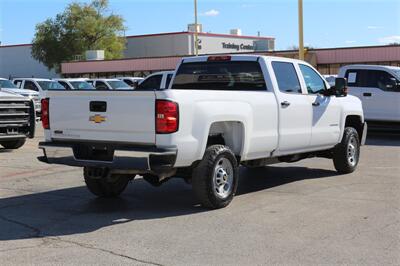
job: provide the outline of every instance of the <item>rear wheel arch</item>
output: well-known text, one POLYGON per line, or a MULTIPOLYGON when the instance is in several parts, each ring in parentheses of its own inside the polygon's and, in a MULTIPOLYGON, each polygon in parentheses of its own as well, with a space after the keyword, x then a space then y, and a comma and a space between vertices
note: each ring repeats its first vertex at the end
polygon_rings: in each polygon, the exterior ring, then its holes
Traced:
POLYGON ((220 121, 216 122, 213 122, 209 127, 206 141, 206 145, 203 147, 202 156, 204 155, 205 151, 209 146, 214 145, 225 145, 229 147, 238 159, 241 157, 243 153, 245 142, 245 128, 244 124, 240 121, 220 121))

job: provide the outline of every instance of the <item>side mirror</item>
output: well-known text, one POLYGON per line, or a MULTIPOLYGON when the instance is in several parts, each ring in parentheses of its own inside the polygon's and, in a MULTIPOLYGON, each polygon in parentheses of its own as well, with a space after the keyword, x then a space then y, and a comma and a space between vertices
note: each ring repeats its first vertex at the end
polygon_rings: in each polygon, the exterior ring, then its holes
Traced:
POLYGON ((332 88, 330 89, 333 89, 333 94, 331 95, 335 95, 337 97, 346 97, 348 93, 347 88, 347 79, 345 78, 336 78, 335 81, 335 86, 332 88))
POLYGON ((400 84, 398 84, 396 79, 394 78, 390 78, 389 82, 386 85, 386 89, 390 91, 394 91, 398 88, 400 84))

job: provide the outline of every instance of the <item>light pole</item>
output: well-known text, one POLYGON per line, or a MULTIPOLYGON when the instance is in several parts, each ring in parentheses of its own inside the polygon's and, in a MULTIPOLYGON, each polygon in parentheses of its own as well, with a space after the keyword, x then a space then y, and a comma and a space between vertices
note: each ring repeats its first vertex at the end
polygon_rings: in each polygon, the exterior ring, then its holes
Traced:
POLYGON ((304 60, 304 49, 303 30, 303 2, 302 0, 298 0, 298 16, 299 34, 299 58, 300 60, 304 60))
POLYGON ((199 51, 198 46, 198 22, 197 5, 197 0, 194 0, 194 8, 195 24, 195 35, 194 33, 195 37, 195 55, 198 56, 198 49, 199 51))

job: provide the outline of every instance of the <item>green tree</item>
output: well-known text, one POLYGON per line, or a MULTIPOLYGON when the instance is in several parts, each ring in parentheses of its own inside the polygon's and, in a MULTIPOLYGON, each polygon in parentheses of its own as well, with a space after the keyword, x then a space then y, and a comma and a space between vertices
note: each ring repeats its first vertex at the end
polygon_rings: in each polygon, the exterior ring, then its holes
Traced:
POLYGON ((72 60, 77 55, 83 55, 86 50, 105 50, 105 59, 116 59, 122 57, 126 41, 123 35, 125 30, 123 17, 109 12, 108 7, 108 0, 93 0, 90 4, 73 3, 68 5, 64 12, 57 14, 54 19, 49 19, 37 25, 34 39, 32 45, 32 56, 50 69, 54 69, 60 73, 60 62, 72 60))

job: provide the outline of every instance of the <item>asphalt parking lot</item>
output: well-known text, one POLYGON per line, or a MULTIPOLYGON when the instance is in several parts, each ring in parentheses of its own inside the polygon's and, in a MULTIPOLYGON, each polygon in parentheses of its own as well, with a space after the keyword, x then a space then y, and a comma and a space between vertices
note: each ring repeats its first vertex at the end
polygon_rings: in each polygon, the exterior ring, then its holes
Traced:
POLYGON ((24 148, 11 152, 0 148, 0 264, 76 264, 90 264, 113 265, 128 263, 135 265, 204 265, 336 264, 400 265, 400 136, 377 134, 368 138, 368 145, 363 147, 361 161, 357 171, 349 175, 337 175, 330 160, 322 159, 310 159, 294 164, 282 164, 258 170, 241 169, 241 176, 238 194, 230 206, 222 210, 208 211, 198 206, 189 185, 178 179, 169 182, 159 188, 154 188, 139 178, 134 180, 120 198, 111 200, 97 199, 87 191, 83 181, 81 169, 43 164, 35 160, 41 153, 36 147, 43 134, 40 129, 36 139, 28 141, 24 148))

